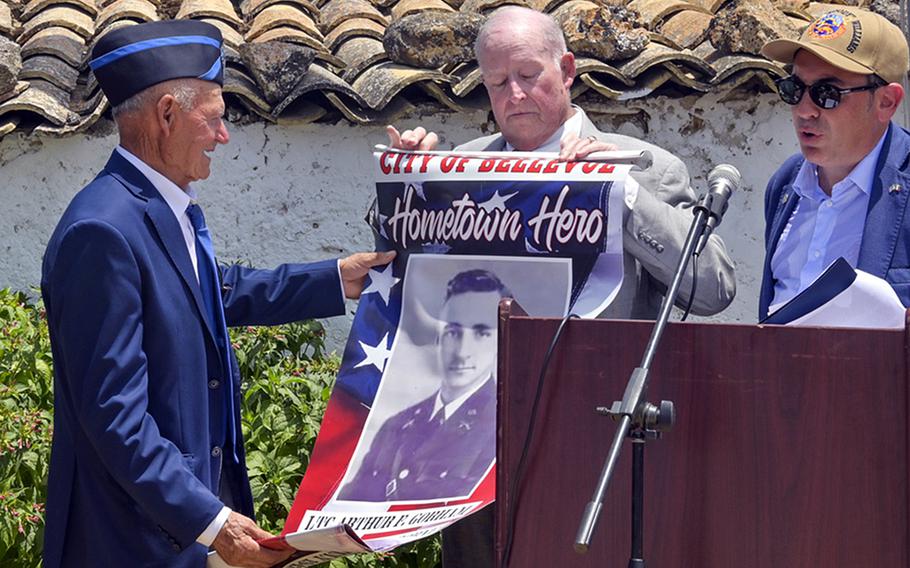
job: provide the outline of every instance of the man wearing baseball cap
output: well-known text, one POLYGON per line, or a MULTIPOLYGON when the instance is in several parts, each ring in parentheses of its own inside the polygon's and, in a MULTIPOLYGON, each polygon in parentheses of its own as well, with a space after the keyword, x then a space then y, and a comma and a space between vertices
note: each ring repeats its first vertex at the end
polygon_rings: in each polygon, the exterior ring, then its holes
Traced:
POLYGON ((267 567, 286 559, 289 552, 265 549, 256 541, 271 536, 255 524, 240 423, 240 378, 226 326, 270 324, 343 314, 345 297, 358 297, 369 266, 390 262, 393 253, 359 253, 343 259, 260 270, 216 264, 210 233, 191 184, 210 176, 210 153, 230 139, 224 123, 222 39, 219 29, 207 23, 185 20, 132 25, 115 30, 99 38, 89 63, 111 107, 121 140, 101 173, 74 197, 51 236, 44 258, 41 281, 55 366, 55 406, 43 562, 44 568, 109 567, 203 568, 211 546, 232 566, 267 567))
POLYGON ((792 74, 777 81, 780 98, 790 106, 801 153, 789 158, 770 180, 765 197, 766 253, 758 316, 761 320, 811 284, 833 260, 843 256, 852 266, 889 281, 906 307, 910 305, 910 216, 904 216, 910 190, 910 133, 891 121, 905 94, 901 83, 910 67, 907 41, 900 29, 878 14, 848 6, 833 7, 809 25, 798 40, 778 39, 764 45, 762 55, 792 66, 792 74))

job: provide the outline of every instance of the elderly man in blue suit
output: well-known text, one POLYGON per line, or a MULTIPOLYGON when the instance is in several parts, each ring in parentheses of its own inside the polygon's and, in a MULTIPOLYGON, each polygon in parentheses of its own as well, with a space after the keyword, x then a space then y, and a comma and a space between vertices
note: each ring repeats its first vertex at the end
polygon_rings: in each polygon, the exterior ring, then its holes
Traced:
POLYGON ((358 297, 369 267, 391 261, 392 254, 359 253, 343 259, 303 265, 286 264, 273 271, 216 265, 211 239, 191 184, 210 175, 210 153, 230 138, 223 122, 221 34, 213 25, 191 21, 170 21, 119 28, 102 37, 94 48, 90 65, 112 106, 121 141, 101 173, 72 200, 48 243, 41 278, 55 364, 55 425, 50 467, 44 559, 45 568, 133 566, 203 568, 210 545, 234 566, 268 567, 289 555, 261 547, 256 540, 270 536, 254 523, 252 498, 245 467, 240 420, 240 379, 225 326, 270 324, 343 314, 345 297, 358 297))
POLYGON ((799 40, 774 40, 762 48, 764 56, 792 65, 792 75, 777 81, 780 99, 792 106, 792 118, 802 153, 792 157, 771 177, 765 197, 766 253, 760 297, 759 318, 763 319, 812 283, 831 262, 842 256, 853 266, 889 282, 905 306, 910 306, 910 219, 905 214, 910 188, 910 133, 891 121, 903 98, 902 80, 910 67, 907 41, 900 29, 878 14, 848 6, 837 6, 807 26, 799 40))

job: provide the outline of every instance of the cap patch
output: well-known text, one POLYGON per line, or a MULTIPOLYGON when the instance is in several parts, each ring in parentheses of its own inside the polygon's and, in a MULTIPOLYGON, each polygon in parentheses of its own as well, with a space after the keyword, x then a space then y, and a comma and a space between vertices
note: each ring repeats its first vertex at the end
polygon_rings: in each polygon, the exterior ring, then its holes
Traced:
POLYGON ((845 22, 844 15, 838 12, 833 11, 822 16, 812 23, 808 32, 808 36, 814 39, 825 40, 829 40, 834 39, 844 34, 847 28, 845 22))

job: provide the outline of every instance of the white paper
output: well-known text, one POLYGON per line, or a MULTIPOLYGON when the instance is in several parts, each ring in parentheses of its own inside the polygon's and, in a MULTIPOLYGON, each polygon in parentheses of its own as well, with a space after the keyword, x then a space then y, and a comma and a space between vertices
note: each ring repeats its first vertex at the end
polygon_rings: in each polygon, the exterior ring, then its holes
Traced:
POLYGON ((787 324, 795 326, 836 327, 901 329, 905 328, 906 309, 889 283, 882 279, 862 271, 856 269, 856 279, 849 287, 825 304, 813 311, 787 324))

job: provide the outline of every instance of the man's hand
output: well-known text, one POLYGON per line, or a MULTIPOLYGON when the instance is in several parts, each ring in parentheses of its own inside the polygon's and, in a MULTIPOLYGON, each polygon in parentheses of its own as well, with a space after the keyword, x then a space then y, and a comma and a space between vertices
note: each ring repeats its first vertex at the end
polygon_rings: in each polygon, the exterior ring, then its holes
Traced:
POLYGON ((388 125, 386 131, 388 135, 390 147, 399 149, 410 150, 430 151, 435 150, 438 143, 438 136, 432 132, 428 132, 422 127, 418 127, 412 130, 406 130, 400 134, 394 126, 388 125))
POLYGON ((617 146, 600 141, 594 136, 588 136, 584 138, 579 138, 573 135, 568 135, 561 143, 559 158, 560 161, 574 161, 581 160, 595 152, 619 150, 617 146))
POLYGON ((248 568, 267 568, 285 560, 293 554, 294 550, 287 550, 277 551, 260 546, 257 541, 274 536, 259 528, 250 518, 232 511, 212 544, 222 559, 230 565, 248 568))
POLYGON ((393 260, 396 254, 394 250, 385 252, 356 253, 340 260, 340 270, 345 296, 350 299, 355 299, 359 298, 363 288, 366 276, 370 269, 375 266, 387 264, 393 260))

